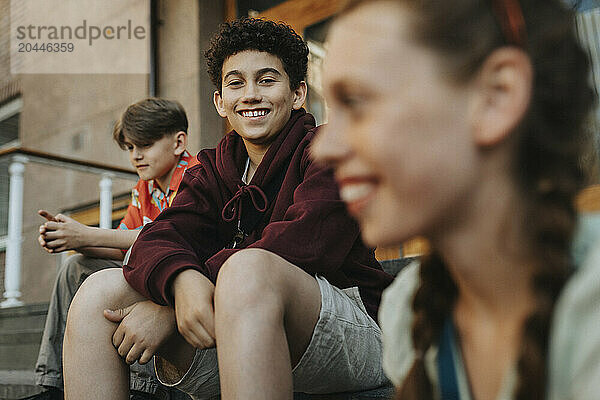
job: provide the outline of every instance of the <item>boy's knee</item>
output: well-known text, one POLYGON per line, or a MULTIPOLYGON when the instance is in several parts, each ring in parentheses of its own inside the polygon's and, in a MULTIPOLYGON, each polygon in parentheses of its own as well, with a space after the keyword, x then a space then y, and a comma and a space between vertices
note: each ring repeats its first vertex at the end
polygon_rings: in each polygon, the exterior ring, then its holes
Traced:
POLYGON ((90 291, 105 291, 109 292, 113 288, 115 287, 115 283, 122 279, 124 280, 123 273, 121 269, 115 268, 110 268, 108 269, 101 270, 92 274, 86 279, 82 285, 81 290, 90 291))
POLYGON ((262 249, 245 249, 239 251, 228 258, 222 266, 218 274, 216 286, 218 291, 219 286, 226 287, 231 286, 236 287, 254 285, 267 284, 270 274, 274 272, 272 268, 268 268, 272 265, 274 254, 262 249))
POLYGON ((69 313, 76 313, 80 311, 89 312, 92 310, 103 309, 113 303, 117 303, 120 295, 118 290, 123 286, 119 282, 124 281, 121 269, 114 268, 99 271, 88 277, 83 283, 74 298, 70 308, 69 313))
POLYGON ((219 272, 215 288, 215 307, 221 308, 230 306, 235 309, 243 309, 261 303, 281 303, 279 290, 277 286, 275 272, 272 266, 275 261, 275 255, 265 250, 259 249, 244 249, 234 254, 224 263, 219 272))

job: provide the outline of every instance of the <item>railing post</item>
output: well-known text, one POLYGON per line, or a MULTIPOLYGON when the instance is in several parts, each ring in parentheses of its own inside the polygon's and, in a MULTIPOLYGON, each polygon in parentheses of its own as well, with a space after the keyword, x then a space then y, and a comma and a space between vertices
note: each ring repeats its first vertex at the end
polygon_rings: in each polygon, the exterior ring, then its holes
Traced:
POLYGON ((99 226, 100 228, 109 229, 112 227, 112 174, 103 174, 99 184, 100 190, 100 217, 99 226))
POLYGON ((5 299, 0 305, 2 308, 19 306, 23 304, 19 299, 21 295, 20 289, 21 277, 21 255, 22 233, 23 207, 23 176, 25 168, 25 164, 28 160, 26 156, 15 155, 9 167, 10 180, 9 193, 8 237, 6 248, 5 269, 5 290, 4 295, 5 299))

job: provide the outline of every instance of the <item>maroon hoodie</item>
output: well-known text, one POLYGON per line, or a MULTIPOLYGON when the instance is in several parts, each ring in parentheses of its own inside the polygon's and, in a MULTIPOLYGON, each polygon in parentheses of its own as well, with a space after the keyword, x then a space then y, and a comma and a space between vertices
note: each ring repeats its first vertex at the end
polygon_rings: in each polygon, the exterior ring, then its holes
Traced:
POLYGON ((361 242, 358 224, 348 215, 330 169, 312 162, 309 153, 309 145, 315 134, 315 120, 302 109, 293 112, 289 120, 267 151, 248 186, 241 179, 248 156, 243 141, 234 130, 221 140, 216 149, 204 150, 198 154, 199 164, 187 170, 172 205, 144 227, 134 244, 128 264, 124 266, 125 278, 133 288, 159 304, 174 304, 169 288, 175 276, 184 269, 197 269, 215 283, 220 268, 227 259, 241 248, 262 248, 277 254, 312 275, 319 274, 339 288, 358 286, 362 298, 369 313, 375 320, 382 290, 391 282, 392 277, 384 272, 374 257, 374 253, 361 242), (238 230, 238 219, 241 226, 253 226, 234 248, 229 248, 238 230), (268 188, 280 186, 279 191, 268 188), (248 225, 249 220, 257 221, 248 225))

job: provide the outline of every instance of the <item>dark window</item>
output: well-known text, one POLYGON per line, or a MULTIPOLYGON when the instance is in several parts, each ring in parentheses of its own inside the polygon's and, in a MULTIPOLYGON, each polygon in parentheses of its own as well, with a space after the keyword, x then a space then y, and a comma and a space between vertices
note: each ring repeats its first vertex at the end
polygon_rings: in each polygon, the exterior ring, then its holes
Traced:
POLYGON ((20 113, 18 113, 0 121, 0 147, 15 140, 18 139, 20 113))

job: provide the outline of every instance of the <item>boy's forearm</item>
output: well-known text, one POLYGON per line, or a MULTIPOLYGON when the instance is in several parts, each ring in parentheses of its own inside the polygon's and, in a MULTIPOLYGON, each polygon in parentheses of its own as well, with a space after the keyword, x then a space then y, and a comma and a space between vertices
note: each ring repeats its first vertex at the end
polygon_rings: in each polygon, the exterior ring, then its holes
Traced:
POLYGON ((140 231, 138 230, 124 230, 112 229, 92 228, 89 232, 88 245, 85 247, 100 247, 116 249, 127 249, 133 245, 140 231))
POLYGON ((123 261, 125 253, 122 250, 114 248, 89 247, 78 248, 78 252, 88 257, 97 258, 108 259, 112 260, 123 261))

